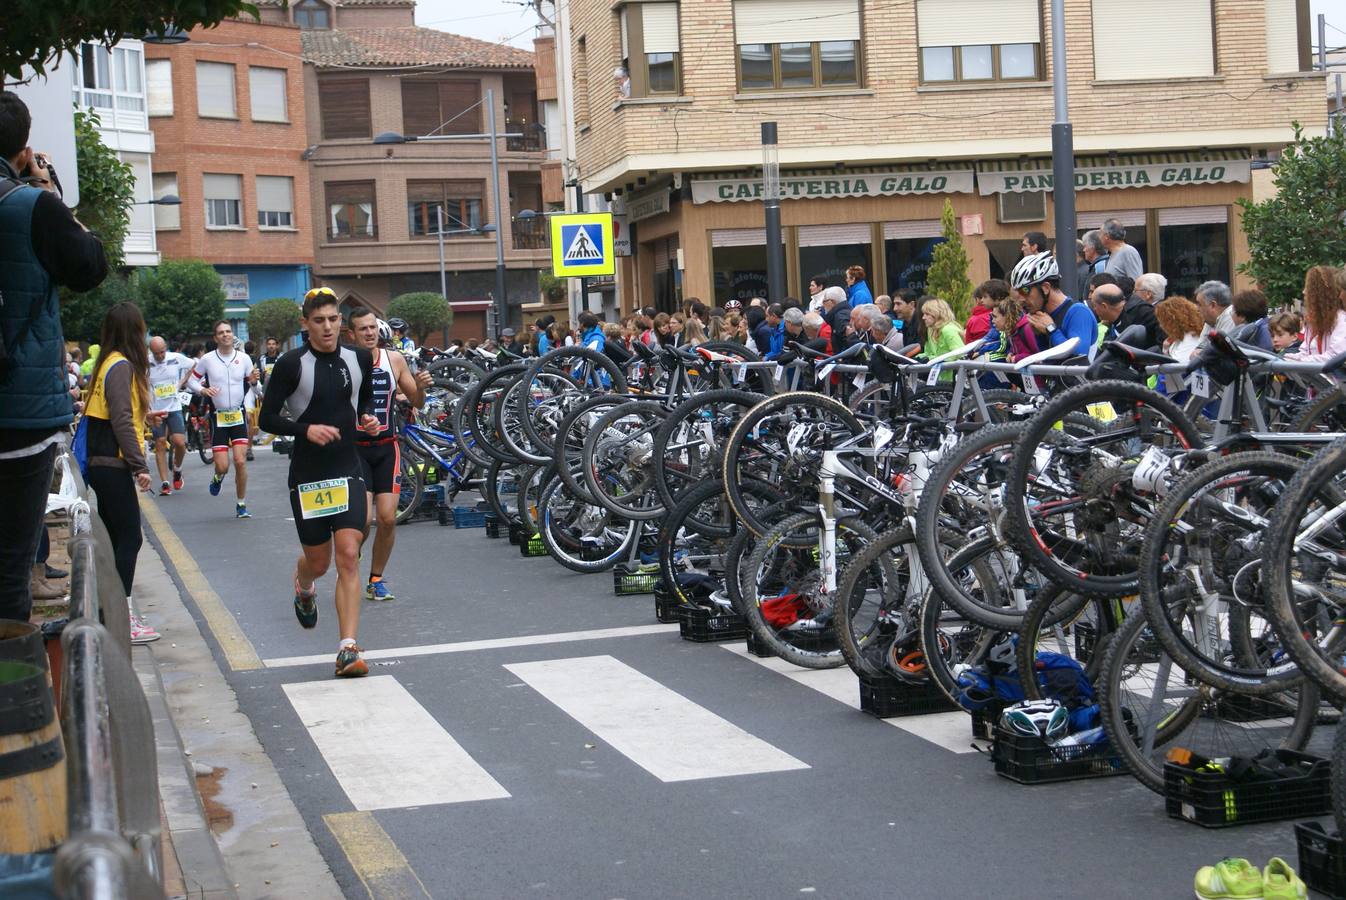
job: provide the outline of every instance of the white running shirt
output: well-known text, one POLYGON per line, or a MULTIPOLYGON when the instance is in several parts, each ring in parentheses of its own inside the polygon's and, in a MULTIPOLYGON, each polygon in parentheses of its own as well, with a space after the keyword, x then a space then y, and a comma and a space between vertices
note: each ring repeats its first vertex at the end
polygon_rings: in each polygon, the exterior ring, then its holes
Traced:
POLYGON ((182 375, 186 371, 194 368, 194 361, 183 354, 170 351, 165 353, 164 362, 157 362, 153 354, 149 354, 149 384, 151 396, 151 412, 175 412, 181 410, 181 403, 178 396, 182 375))
POLYGON ((253 394, 247 380, 253 369, 252 360, 238 348, 226 357, 218 349, 209 352, 196 361, 188 386, 192 392, 200 394, 205 386, 216 388, 220 391, 212 400, 216 411, 240 410, 246 408, 253 394))

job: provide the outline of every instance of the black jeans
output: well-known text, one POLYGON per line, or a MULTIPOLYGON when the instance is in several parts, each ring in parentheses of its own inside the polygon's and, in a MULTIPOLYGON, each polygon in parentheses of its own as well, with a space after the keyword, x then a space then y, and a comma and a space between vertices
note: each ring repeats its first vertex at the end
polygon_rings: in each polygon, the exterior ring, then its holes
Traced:
POLYGON ((97 496, 99 515, 109 534, 117 570, 127 596, 131 594, 138 553, 143 541, 137 491, 133 477, 128 469, 109 466, 90 465, 88 469, 88 483, 97 496))
POLYGON ((0 505, 6 512, 0 516, 0 618, 27 621, 31 613, 30 578, 39 542, 44 529, 47 496, 50 490, 58 447, 54 445, 39 453, 12 459, 0 459, 0 505))

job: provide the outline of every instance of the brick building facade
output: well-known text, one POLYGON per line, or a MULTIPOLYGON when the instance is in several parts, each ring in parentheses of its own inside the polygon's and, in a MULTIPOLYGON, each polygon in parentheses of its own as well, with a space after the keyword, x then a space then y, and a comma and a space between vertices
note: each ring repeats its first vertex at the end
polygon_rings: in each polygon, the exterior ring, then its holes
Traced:
MULTIPOLYGON (((800 297, 813 273, 837 274, 851 263, 864 263, 876 293, 922 286, 945 198, 961 217, 974 281, 1003 272, 1019 257, 1019 238, 1027 230, 1053 231, 1050 181, 1050 129, 1053 113, 1049 4, 1035 0, 923 0, 901 5, 872 0, 682 0, 678 2, 571 1, 569 33, 580 180, 586 192, 606 192, 630 220, 636 253, 619 267, 623 309, 648 305, 670 308, 683 296, 726 299, 765 291, 765 248, 761 205, 753 193, 761 178, 760 123, 778 122, 789 293, 800 297)), ((1309 72, 1307 3, 1302 0, 1065 0, 1068 79, 1077 163, 1077 202, 1082 230, 1113 214, 1124 221, 1149 270, 1162 272, 1183 292, 1209 276, 1239 282, 1236 267, 1247 255, 1235 200, 1251 196, 1250 162, 1274 156, 1292 137, 1292 121, 1311 134, 1324 130, 1321 75, 1309 72)))
POLYGON ((308 141, 299 29, 289 24, 261 24, 247 20, 226 20, 213 29, 194 29, 187 44, 145 46, 150 120, 157 144, 154 166, 154 195, 178 194, 182 205, 154 207, 158 245, 165 258, 202 258, 214 264, 226 284, 226 316, 245 337, 248 306, 260 300, 281 296, 299 301, 308 288, 313 257, 309 171, 303 156, 308 141))

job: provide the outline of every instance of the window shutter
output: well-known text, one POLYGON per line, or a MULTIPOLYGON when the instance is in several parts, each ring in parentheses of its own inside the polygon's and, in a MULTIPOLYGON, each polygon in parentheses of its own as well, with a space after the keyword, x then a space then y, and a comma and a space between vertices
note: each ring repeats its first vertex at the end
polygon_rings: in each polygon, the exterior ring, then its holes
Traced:
POLYGON ((1267 73, 1286 73, 1298 71, 1300 67, 1298 21, 1296 0, 1265 0, 1266 43, 1268 60, 1267 73))
POLYGON ((857 41, 861 39, 859 7, 858 0, 734 0, 736 43, 741 44, 828 41, 857 41))
POLYGON ((484 194, 484 183, 479 181, 451 181, 443 183, 444 196, 449 201, 472 200, 481 201, 484 194))
POLYGON ((1158 226, 1210 224, 1223 224, 1228 222, 1228 206, 1205 206, 1158 210, 1158 226))
POLYGON ((259 67, 249 68, 251 118, 258 121, 287 122, 286 71, 282 69, 259 67))
POLYGON ((319 79, 319 100, 323 134, 326 139, 366 138, 371 136, 370 100, 368 79, 333 80, 319 79))
POLYGON ((146 71, 148 116, 173 116, 172 66, 171 61, 166 59, 146 60, 146 71))
POLYGON ((407 184, 408 202, 412 204, 425 203, 441 203, 444 197, 443 183, 438 181, 410 180, 407 184))
POLYGON ((1214 74, 1214 55, 1211 8, 1212 0, 1134 0, 1120 4, 1112 0, 1092 0, 1093 17, 1095 76, 1096 80, 1124 80, 1134 78, 1166 78, 1210 76, 1214 74))
POLYGON ((798 233, 799 245, 803 247, 834 246, 852 244, 868 244, 872 241, 869 224, 853 224, 801 226, 798 233))
POLYGON ((236 115, 236 108, 234 88, 234 65, 209 62, 198 62, 196 66, 197 82, 198 115, 208 117, 222 117, 231 118, 236 115))
POLYGON ((1126 210, 1124 211, 1111 211, 1093 212, 1085 211, 1077 213, 1077 229, 1081 231, 1088 230, 1096 230, 1101 228, 1105 220, 1116 217, 1124 227, 1140 227, 1146 225, 1146 212, 1142 210, 1126 210))
POLYGON ((1034 43, 1041 43, 1041 19, 1037 0, 918 0, 917 7, 919 45, 923 47, 1034 43))
POLYGON ((451 119, 438 133, 443 134, 473 134, 482 132, 481 108, 477 107, 468 112, 463 112, 480 101, 480 83, 476 81, 447 81, 439 83, 440 120, 432 125, 432 129, 451 119))
POLYGON ((279 176, 256 176, 257 210, 269 212, 293 212, 292 193, 292 178, 279 176))
POLYGON ((647 54, 654 53, 679 53, 678 4, 671 1, 641 4, 644 44, 644 50, 647 54))
POLYGON ((204 196, 206 200, 241 200, 241 176, 224 174, 206 174, 203 176, 204 182, 204 196))
POLYGON ((430 133, 440 124, 438 87, 434 82, 428 82, 404 80, 401 88, 403 119, 403 128, 405 136, 422 136, 430 133))
POLYGON ((896 222, 885 222, 883 226, 883 235, 885 240, 938 237, 942 235, 942 225, 940 220, 915 220, 896 222))

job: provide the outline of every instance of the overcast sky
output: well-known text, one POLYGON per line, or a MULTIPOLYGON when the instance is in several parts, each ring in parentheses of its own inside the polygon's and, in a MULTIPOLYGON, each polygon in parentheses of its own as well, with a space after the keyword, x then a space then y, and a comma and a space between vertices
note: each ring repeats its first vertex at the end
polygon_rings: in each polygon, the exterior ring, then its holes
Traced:
MULTIPOLYGON (((536 16, 529 3, 519 0, 418 0, 415 20, 419 24, 455 33, 531 49, 536 16)), ((1310 0, 1315 31, 1317 13, 1326 14, 1328 22, 1340 30, 1328 29, 1327 46, 1334 47, 1346 46, 1346 0, 1310 0)))

